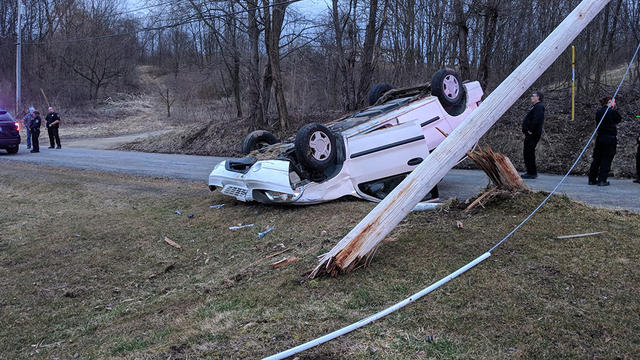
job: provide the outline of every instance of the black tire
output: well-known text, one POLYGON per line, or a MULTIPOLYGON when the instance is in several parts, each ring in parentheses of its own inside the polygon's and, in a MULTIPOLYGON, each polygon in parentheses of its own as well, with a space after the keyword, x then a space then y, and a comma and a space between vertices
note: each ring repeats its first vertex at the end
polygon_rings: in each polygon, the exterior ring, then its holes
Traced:
POLYGON ((391 85, 387 83, 379 83, 375 85, 374 85, 369 92, 368 97, 370 107, 371 106, 375 104, 387 91, 394 89, 395 88, 391 85))
POLYGON ((6 149, 9 154, 16 154, 18 152, 19 148, 19 146, 17 145, 12 146, 7 148, 6 149))
POLYGON ((322 171, 335 162, 337 149, 335 135, 324 125, 317 123, 310 123, 300 128, 296 135, 295 142, 295 151, 297 159, 306 169, 314 171, 322 171), (318 144, 314 147, 312 143, 314 140, 318 144))
POLYGON ((258 150, 269 145, 277 143, 278 139, 271 133, 267 131, 263 130, 256 130, 247 135, 243 141, 242 146, 242 154, 249 154, 251 151, 258 150))
POLYGON ((432 95, 436 96, 445 109, 461 104, 465 98, 465 89, 459 75, 452 69, 446 68, 437 71, 432 77, 431 88, 432 95))

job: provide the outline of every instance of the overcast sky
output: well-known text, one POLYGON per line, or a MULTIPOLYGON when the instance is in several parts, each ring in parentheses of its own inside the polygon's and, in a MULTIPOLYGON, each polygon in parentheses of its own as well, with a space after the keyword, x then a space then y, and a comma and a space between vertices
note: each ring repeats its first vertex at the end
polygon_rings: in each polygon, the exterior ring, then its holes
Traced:
MULTIPOLYGON (((331 4, 329 0, 303 0, 299 2, 293 3, 289 7, 294 9, 299 12, 311 15, 310 17, 314 17, 326 11, 327 7, 331 4)), ((128 9, 132 9, 141 8, 150 5, 148 1, 140 0, 126 0, 127 5, 128 9)), ((137 15, 144 15, 146 10, 140 10, 137 15)), ((186 0, 176 0, 176 2, 183 1, 188 1, 186 0)))

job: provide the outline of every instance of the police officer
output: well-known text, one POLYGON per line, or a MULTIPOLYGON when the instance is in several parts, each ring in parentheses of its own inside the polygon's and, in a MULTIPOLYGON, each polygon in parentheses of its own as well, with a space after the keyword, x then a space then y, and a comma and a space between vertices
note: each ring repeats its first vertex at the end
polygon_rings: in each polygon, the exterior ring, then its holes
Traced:
POLYGON ((607 186, 611 184, 607 180, 612 161, 616 153, 617 141, 617 124, 621 122, 621 117, 616 108, 615 99, 611 99, 604 97, 600 102, 602 107, 598 111, 595 118, 596 124, 602 122, 598 130, 593 155, 593 159, 589 173, 589 185, 607 186))
POLYGON ((57 149, 61 149, 61 145, 59 135, 59 129, 60 119, 59 114, 55 112, 53 107, 49 107, 48 110, 49 113, 46 117, 46 125, 48 132, 50 143, 50 149, 54 149, 54 145, 57 145, 57 149))
POLYGON ((41 120, 39 111, 35 110, 33 112, 33 118, 30 124, 31 140, 33 148, 30 152, 33 153, 39 153, 39 140, 41 120))
POLYGON ((535 156, 535 150, 542 134, 545 117, 545 107, 543 103, 543 93, 540 91, 535 91, 531 96, 531 100, 532 106, 525 118, 522 125, 522 131, 525 135, 523 151, 523 155, 526 169, 526 173, 520 176, 524 179, 533 179, 537 178, 537 172, 535 156))
POLYGON ((636 179, 633 181, 636 183, 640 183, 640 133, 637 134, 637 138, 636 140, 638 145, 637 149, 636 160, 636 173, 637 171, 636 179))

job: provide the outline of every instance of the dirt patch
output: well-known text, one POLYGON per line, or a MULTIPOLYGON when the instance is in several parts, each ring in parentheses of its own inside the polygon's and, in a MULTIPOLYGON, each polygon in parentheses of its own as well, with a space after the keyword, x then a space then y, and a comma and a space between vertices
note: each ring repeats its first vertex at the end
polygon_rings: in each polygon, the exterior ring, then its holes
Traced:
MULTIPOLYGON (((495 199, 468 215, 453 201, 442 211, 411 214, 391 235, 399 240, 381 245, 370 267, 339 278, 322 278, 310 281, 304 274, 375 205, 361 201, 345 200, 307 207, 278 207, 234 202, 200 184, 12 163, 0 168, 0 190, 6 201, 0 211, 0 292, 0 358, 106 358, 258 358, 286 349, 361 319, 412 294, 478 256, 510 230, 545 196, 539 192, 495 199), (274 255, 284 250, 302 260, 276 270, 270 266, 274 255), (272 225, 276 228, 260 240, 256 233, 272 225), (228 226, 253 223, 254 227, 231 231, 228 226), (163 242, 165 236, 181 245, 182 251, 163 242), (225 204, 212 210, 210 204, 225 204)), ((359 359, 456 358, 633 358, 640 350, 637 340, 640 284, 640 214, 593 209, 576 203, 565 197, 555 197, 532 220, 482 264, 426 298, 363 329, 302 354, 301 358, 359 359), (604 235, 558 241, 555 236, 606 230, 604 235)))

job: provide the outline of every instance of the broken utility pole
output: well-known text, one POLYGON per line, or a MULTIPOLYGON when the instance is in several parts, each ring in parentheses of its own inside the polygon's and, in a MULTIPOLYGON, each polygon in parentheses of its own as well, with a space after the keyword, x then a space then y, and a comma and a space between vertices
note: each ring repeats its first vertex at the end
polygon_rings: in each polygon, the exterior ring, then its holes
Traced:
POLYGON ((562 22, 487 98, 465 121, 461 124, 411 173, 326 255, 322 258, 317 266, 310 274, 311 279, 324 272, 333 275, 353 270, 371 257, 380 243, 405 217, 413 208, 446 174, 464 155, 515 102, 558 57, 610 0, 583 0, 562 22))

